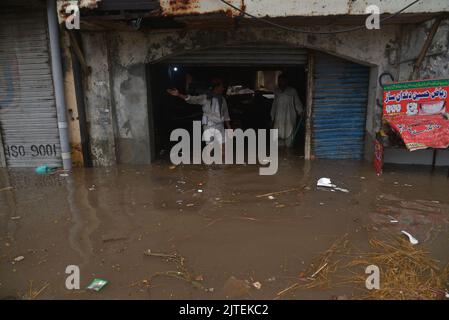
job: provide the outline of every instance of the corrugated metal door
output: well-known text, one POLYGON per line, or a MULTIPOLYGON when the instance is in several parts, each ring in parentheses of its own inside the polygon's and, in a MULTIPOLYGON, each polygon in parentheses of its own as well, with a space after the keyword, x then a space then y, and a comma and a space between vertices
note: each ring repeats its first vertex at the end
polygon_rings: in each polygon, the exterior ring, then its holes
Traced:
POLYGON ((316 58, 314 80, 312 132, 312 147, 313 153, 317 158, 340 159, 362 159, 363 157, 368 90, 369 68, 349 61, 325 54, 317 53, 316 58))
POLYGON ((274 44, 266 44, 260 43, 258 44, 238 44, 222 46, 188 52, 156 62, 163 62, 171 64, 187 65, 216 66, 259 66, 263 65, 278 66, 292 66, 303 65, 307 63, 307 50, 274 44))
POLYGON ((8 1, 12 6, 4 2, 0 6, 0 125, 6 162, 8 167, 32 167, 45 164, 53 166, 61 166, 60 147, 50 63, 48 45, 45 2, 35 2, 30 6, 23 6, 14 1, 8 1))

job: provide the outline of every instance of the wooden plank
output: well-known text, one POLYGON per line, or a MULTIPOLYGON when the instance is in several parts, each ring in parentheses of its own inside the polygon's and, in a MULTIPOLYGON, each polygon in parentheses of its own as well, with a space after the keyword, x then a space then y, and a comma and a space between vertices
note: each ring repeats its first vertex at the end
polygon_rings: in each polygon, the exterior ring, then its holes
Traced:
POLYGON ((414 67, 411 75, 409 79, 410 80, 416 79, 417 77, 423 61, 426 55, 436 33, 437 32, 441 22, 442 18, 441 16, 436 18, 431 28, 430 32, 428 36, 414 65, 414 67))
POLYGON ((311 140, 312 132, 311 128, 312 114, 313 96, 314 84, 314 78, 315 58, 314 53, 310 51, 308 55, 308 64, 307 87, 307 96, 306 111, 305 146, 305 159, 310 161, 311 157, 311 140))

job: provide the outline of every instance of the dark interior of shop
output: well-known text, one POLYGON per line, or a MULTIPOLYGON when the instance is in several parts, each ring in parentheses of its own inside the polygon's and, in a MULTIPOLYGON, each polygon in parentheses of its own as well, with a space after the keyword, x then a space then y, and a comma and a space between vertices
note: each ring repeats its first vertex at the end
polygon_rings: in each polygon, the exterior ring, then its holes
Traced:
MULTIPOLYGON (((292 67, 210 67, 171 65, 162 64, 149 66, 149 83, 151 95, 151 103, 154 122, 154 137, 156 158, 167 158, 171 147, 177 142, 170 142, 170 133, 177 128, 183 128, 192 133, 192 121, 201 121, 202 115, 201 106, 191 105, 176 97, 172 97, 166 92, 166 88, 176 88, 183 94, 197 95, 207 93, 208 85, 213 78, 221 78, 225 85, 226 99, 233 129, 270 129, 271 125, 270 113, 273 100, 273 91, 276 86, 277 76, 282 73, 288 77, 289 84, 296 89, 303 105, 306 106, 306 95, 307 77, 304 66, 292 67)), ((305 130, 305 119, 302 119, 301 125, 297 131, 291 152, 298 155, 303 155, 305 130)))

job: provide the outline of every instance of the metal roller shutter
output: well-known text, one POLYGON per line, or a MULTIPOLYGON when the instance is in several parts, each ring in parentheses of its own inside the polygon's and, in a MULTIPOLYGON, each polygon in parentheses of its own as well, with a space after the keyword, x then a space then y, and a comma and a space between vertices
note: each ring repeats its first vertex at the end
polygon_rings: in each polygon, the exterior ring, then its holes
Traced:
POLYGON ((61 166, 61 156, 52 78, 48 45, 45 3, 35 2, 31 6, 23 6, 28 2, 22 1, 8 1, 11 5, 3 2, 0 7, 0 127, 7 167, 32 167, 45 164, 52 166, 61 166))
POLYGON ((316 57, 314 80, 312 141, 313 153, 317 158, 340 159, 362 159, 363 155, 369 79, 369 68, 337 57, 319 53, 316 57))
POLYGON ((216 47, 188 52, 183 54, 167 58, 162 61, 155 62, 163 62, 171 64, 187 65, 216 66, 259 66, 263 65, 278 66, 292 66, 303 65, 307 63, 307 51, 304 49, 300 49, 293 47, 284 46, 269 44, 238 44, 216 47))

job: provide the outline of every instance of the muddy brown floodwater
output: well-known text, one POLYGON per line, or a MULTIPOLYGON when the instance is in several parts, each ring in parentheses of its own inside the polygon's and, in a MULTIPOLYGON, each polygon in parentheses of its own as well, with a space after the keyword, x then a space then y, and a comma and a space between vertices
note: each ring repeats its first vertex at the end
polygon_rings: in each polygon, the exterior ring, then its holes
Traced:
MULTIPOLYGON (((445 169, 433 171, 426 167, 386 167, 384 175, 377 177, 370 163, 351 161, 315 161, 309 164, 294 155, 281 159, 278 174, 271 176, 259 176, 257 166, 229 166, 214 168, 198 165, 172 167, 168 162, 161 161, 150 166, 76 169, 68 177, 59 174, 37 175, 32 169, 0 171, 0 298, 19 299, 31 297, 38 299, 219 299, 227 298, 272 299, 281 291, 297 281, 299 275, 309 267, 315 257, 325 250, 338 238, 346 234, 351 244, 366 249, 369 239, 386 235, 397 235, 404 229, 416 237, 434 258, 446 264, 449 259, 449 182, 445 169), (192 276, 204 289, 198 288, 180 278, 167 277, 167 272, 177 271, 177 262, 143 254, 149 250, 153 253, 178 254, 186 259, 184 264, 192 276), (80 267, 81 290, 67 291, 65 270, 68 265, 76 265, 80 267), (319 177, 328 177, 340 187, 348 189, 349 193, 317 189, 316 182, 319 177), (107 279, 110 283, 97 293, 83 289, 95 278, 107 279), (260 282, 262 288, 247 287, 245 280, 249 283, 260 282), (273 200, 263 194, 287 190, 291 191, 273 195, 273 200), (390 215, 399 222, 392 224, 390 215)), ((337 297, 351 297, 355 287, 332 287, 295 290, 281 299, 333 299, 337 297)))

